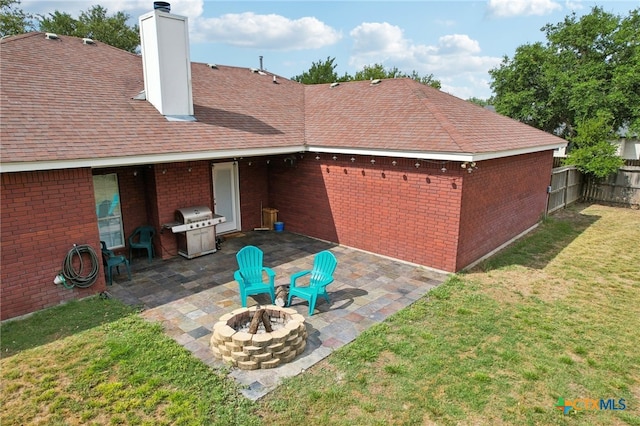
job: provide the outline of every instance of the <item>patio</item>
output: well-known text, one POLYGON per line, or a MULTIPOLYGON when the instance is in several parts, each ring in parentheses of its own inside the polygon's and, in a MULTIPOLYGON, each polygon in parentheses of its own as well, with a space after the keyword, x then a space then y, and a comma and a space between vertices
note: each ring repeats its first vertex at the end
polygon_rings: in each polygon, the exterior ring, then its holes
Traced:
MULTIPOLYGON (((306 318, 308 337, 305 351, 291 362, 272 369, 247 371, 233 368, 229 375, 244 387, 243 394, 250 399, 256 400, 277 387, 282 378, 295 376, 327 356, 334 350, 352 341, 365 330, 415 301, 445 280, 447 274, 288 232, 252 231, 227 236, 220 249, 215 253, 189 260, 179 256, 165 261, 156 259, 150 264, 142 254, 131 260, 133 278, 130 282, 122 269, 120 275, 114 274, 113 285, 107 289, 111 295, 125 303, 144 307, 142 317, 163 323, 166 333, 212 368, 219 368, 224 365, 214 357, 209 345, 213 326, 222 315, 241 307, 238 286, 233 279, 233 272, 237 267, 235 256, 238 250, 247 245, 255 245, 264 251, 264 265, 272 268, 276 273, 276 285, 289 284, 289 277, 295 272, 311 268, 315 253, 328 249, 339 259, 334 282, 328 287, 331 303, 319 299, 314 316, 308 316, 308 305, 305 300, 294 298, 291 307, 306 318)), ((248 298, 248 306, 271 303, 267 294, 248 298)))

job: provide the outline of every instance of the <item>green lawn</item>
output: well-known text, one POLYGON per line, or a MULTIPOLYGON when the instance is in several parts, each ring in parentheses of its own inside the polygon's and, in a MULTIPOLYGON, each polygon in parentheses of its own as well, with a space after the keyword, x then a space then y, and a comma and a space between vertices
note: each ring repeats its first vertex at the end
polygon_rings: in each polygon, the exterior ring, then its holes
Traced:
POLYGON ((468 273, 456 275, 421 300, 376 326, 311 369, 287 382, 256 404, 243 399, 233 381, 203 365, 179 345, 163 335, 158 325, 148 323, 114 300, 91 299, 46 312, 22 321, 2 325, 1 397, 0 424, 299 424, 328 425, 443 424, 640 425, 640 211, 594 205, 574 207, 549 218, 532 234, 468 273), (620 410, 578 410, 565 415, 555 407, 560 397, 567 401, 613 399, 620 410), (88 310, 101 320, 73 329, 77 311, 88 310), (50 323, 46 331, 30 322, 50 323))

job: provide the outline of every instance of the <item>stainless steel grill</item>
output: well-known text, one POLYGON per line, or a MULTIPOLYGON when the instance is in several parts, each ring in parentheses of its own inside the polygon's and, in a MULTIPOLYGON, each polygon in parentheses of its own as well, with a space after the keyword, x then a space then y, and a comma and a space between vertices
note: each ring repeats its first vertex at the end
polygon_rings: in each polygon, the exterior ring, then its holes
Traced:
POLYGON ((216 252, 216 236, 215 225, 225 221, 225 217, 218 215, 214 215, 210 209, 206 206, 195 206, 176 210, 175 216, 177 224, 171 227, 172 232, 177 235, 178 245, 178 251, 180 255, 189 259, 207 254, 216 252))

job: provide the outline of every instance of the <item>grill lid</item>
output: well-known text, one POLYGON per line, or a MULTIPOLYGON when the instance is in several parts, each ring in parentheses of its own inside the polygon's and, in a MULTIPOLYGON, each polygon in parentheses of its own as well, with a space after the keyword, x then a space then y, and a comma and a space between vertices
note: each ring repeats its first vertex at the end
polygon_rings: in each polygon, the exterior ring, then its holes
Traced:
POLYGON ((180 209, 176 210, 176 221, 177 221, 183 224, 186 224, 213 218, 212 212, 210 208, 206 206, 193 206, 180 209))

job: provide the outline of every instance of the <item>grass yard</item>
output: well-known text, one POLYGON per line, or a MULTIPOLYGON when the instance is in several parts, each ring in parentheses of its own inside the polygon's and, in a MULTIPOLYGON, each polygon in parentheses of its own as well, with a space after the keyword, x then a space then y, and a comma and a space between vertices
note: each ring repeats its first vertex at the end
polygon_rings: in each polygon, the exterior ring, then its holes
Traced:
POLYGON ((551 217, 529 236, 475 269, 455 276, 418 302, 376 326, 305 373, 291 379, 258 403, 246 401, 224 371, 214 372, 165 335, 158 324, 150 324, 116 301, 95 298, 73 303, 1 325, 1 388, 0 424, 208 424, 418 425, 441 424, 640 425, 640 211, 594 205, 574 207, 551 217), (567 401, 613 399, 620 410, 578 410, 565 415, 555 407, 560 397, 567 401))
POLYGON ((114 300, 104 300, 96 297, 40 312, 25 320, 7 323, 2 326, 1 396, 0 425, 72 425, 85 424, 108 425, 250 425, 259 423, 253 412, 253 404, 240 395, 234 382, 227 379, 225 374, 215 372, 195 358, 189 352, 163 333, 160 325, 147 322, 131 309, 114 300), (58 339, 50 342, 52 335, 58 339))
POLYGON ((546 221, 534 234, 512 246, 475 270, 454 277, 420 301, 373 328, 303 375, 292 379, 262 401, 260 411, 265 424, 301 423, 319 425, 422 425, 437 424, 502 425, 528 424, 551 425, 640 425, 640 211, 592 205, 567 210, 546 221), (579 398, 624 400, 627 409, 614 411, 580 410, 566 416, 554 406, 560 397, 570 401, 579 398))

